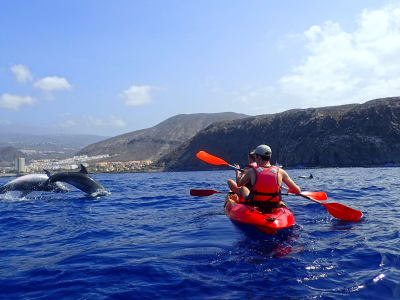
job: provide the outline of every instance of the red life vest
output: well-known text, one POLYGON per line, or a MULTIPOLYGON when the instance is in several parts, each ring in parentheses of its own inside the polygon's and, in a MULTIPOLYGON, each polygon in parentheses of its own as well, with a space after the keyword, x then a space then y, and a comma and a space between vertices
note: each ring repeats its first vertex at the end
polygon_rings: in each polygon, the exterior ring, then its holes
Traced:
POLYGON ((255 171, 256 176, 256 180, 250 192, 250 197, 252 201, 269 202, 273 202, 278 203, 281 201, 280 190, 280 186, 278 183, 278 176, 279 168, 276 166, 265 167, 261 167, 253 166, 253 170, 255 171))

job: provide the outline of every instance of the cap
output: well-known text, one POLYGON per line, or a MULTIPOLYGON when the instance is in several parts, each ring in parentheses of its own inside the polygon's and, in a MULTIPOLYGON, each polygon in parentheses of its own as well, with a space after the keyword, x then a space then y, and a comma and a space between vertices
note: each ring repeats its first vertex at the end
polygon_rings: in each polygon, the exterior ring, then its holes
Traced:
POLYGON ((267 156, 272 154, 272 152, 271 148, 267 145, 262 144, 262 145, 257 146, 254 150, 249 153, 252 154, 256 154, 264 156, 267 156))

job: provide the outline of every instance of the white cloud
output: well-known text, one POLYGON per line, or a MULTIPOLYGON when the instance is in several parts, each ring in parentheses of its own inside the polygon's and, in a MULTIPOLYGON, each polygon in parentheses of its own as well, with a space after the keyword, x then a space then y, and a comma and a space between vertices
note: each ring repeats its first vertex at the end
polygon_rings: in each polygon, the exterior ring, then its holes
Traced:
POLYGON ((131 106, 138 106, 150 103, 152 102, 152 99, 150 93, 153 88, 151 86, 145 85, 134 85, 129 88, 121 93, 120 95, 124 100, 126 105, 131 106))
POLYGON ((34 83, 34 86, 43 90, 43 91, 50 92, 60 90, 70 90, 72 87, 68 81, 64 78, 55 76, 50 76, 52 77, 45 77, 34 83))
POLYGON ((37 101, 33 98, 29 96, 11 95, 13 94, 4 93, 4 94, 0 96, 0 107, 1 107, 12 110, 18 111, 21 105, 30 104, 30 105, 36 102, 37 101))
POLYGON ((13 65, 11 68, 12 73, 13 72, 16 77, 17 81, 24 83, 32 80, 32 76, 30 71, 28 67, 24 65, 20 64, 16 65, 13 65))
POLYGON ((280 78, 278 85, 281 93, 289 98, 301 100, 302 107, 344 104, 352 102, 360 102, 376 98, 400 95, 400 4, 383 7, 378 10, 364 10, 358 18, 356 31, 347 32, 341 28, 340 24, 328 21, 321 26, 316 25, 309 28, 304 34, 307 49, 309 54, 302 63, 294 67, 290 73, 280 78))

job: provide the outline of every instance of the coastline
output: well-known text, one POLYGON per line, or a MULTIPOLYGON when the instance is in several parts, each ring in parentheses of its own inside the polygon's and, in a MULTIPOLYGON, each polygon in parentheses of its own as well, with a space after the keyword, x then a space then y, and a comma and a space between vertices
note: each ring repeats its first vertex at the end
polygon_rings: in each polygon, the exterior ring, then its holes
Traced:
MULTIPOLYGON (((102 171, 92 170, 89 166, 88 170, 90 174, 120 174, 143 173, 161 173, 166 172, 164 173, 171 172, 185 172, 188 170, 166 170, 162 168, 153 168, 133 170, 113 171, 102 171)), ((342 167, 301 167, 303 168, 295 167, 289 167, 283 169, 287 170, 305 170, 326 169, 330 169, 353 168, 400 168, 400 163, 395 165, 378 165, 364 166, 342 167)), ((0 173, 0 178, 7 177, 17 177, 25 175, 34 174, 40 173, 41 174, 45 172, 35 172, 17 173, 13 173, 0 173)), ((218 169, 206 170, 200 169, 202 170, 190 170, 194 172, 199 171, 215 171, 217 170, 222 171, 228 169, 222 168, 218 169)), ((56 171, 54 169, 53 172, 57 172, 72 171, 67 169, 60 169, 56 171)))

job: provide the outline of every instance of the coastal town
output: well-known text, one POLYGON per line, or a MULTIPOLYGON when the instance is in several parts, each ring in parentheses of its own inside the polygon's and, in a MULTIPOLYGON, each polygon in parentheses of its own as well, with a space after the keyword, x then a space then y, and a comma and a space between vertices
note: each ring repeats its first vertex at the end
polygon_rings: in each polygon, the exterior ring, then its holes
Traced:
POLYGON ((81 155, 60 160, 54 159, 47 159, 33 160, 26 164, 25 158, 17 158, 15 161, 15 166, 11 167, 6 167, 0 168, 0 172, 1 176, 9 176, 36 173, 43 173, 43 170, 55 171, 66 170, 78 170, 81 163, 84 164, 91 173, 109 173, 138 172, 142 172, 147 169, 152 164, 152 160, 132 161, 113 161, 109 155, 103 155, 93 156, 81 155))

